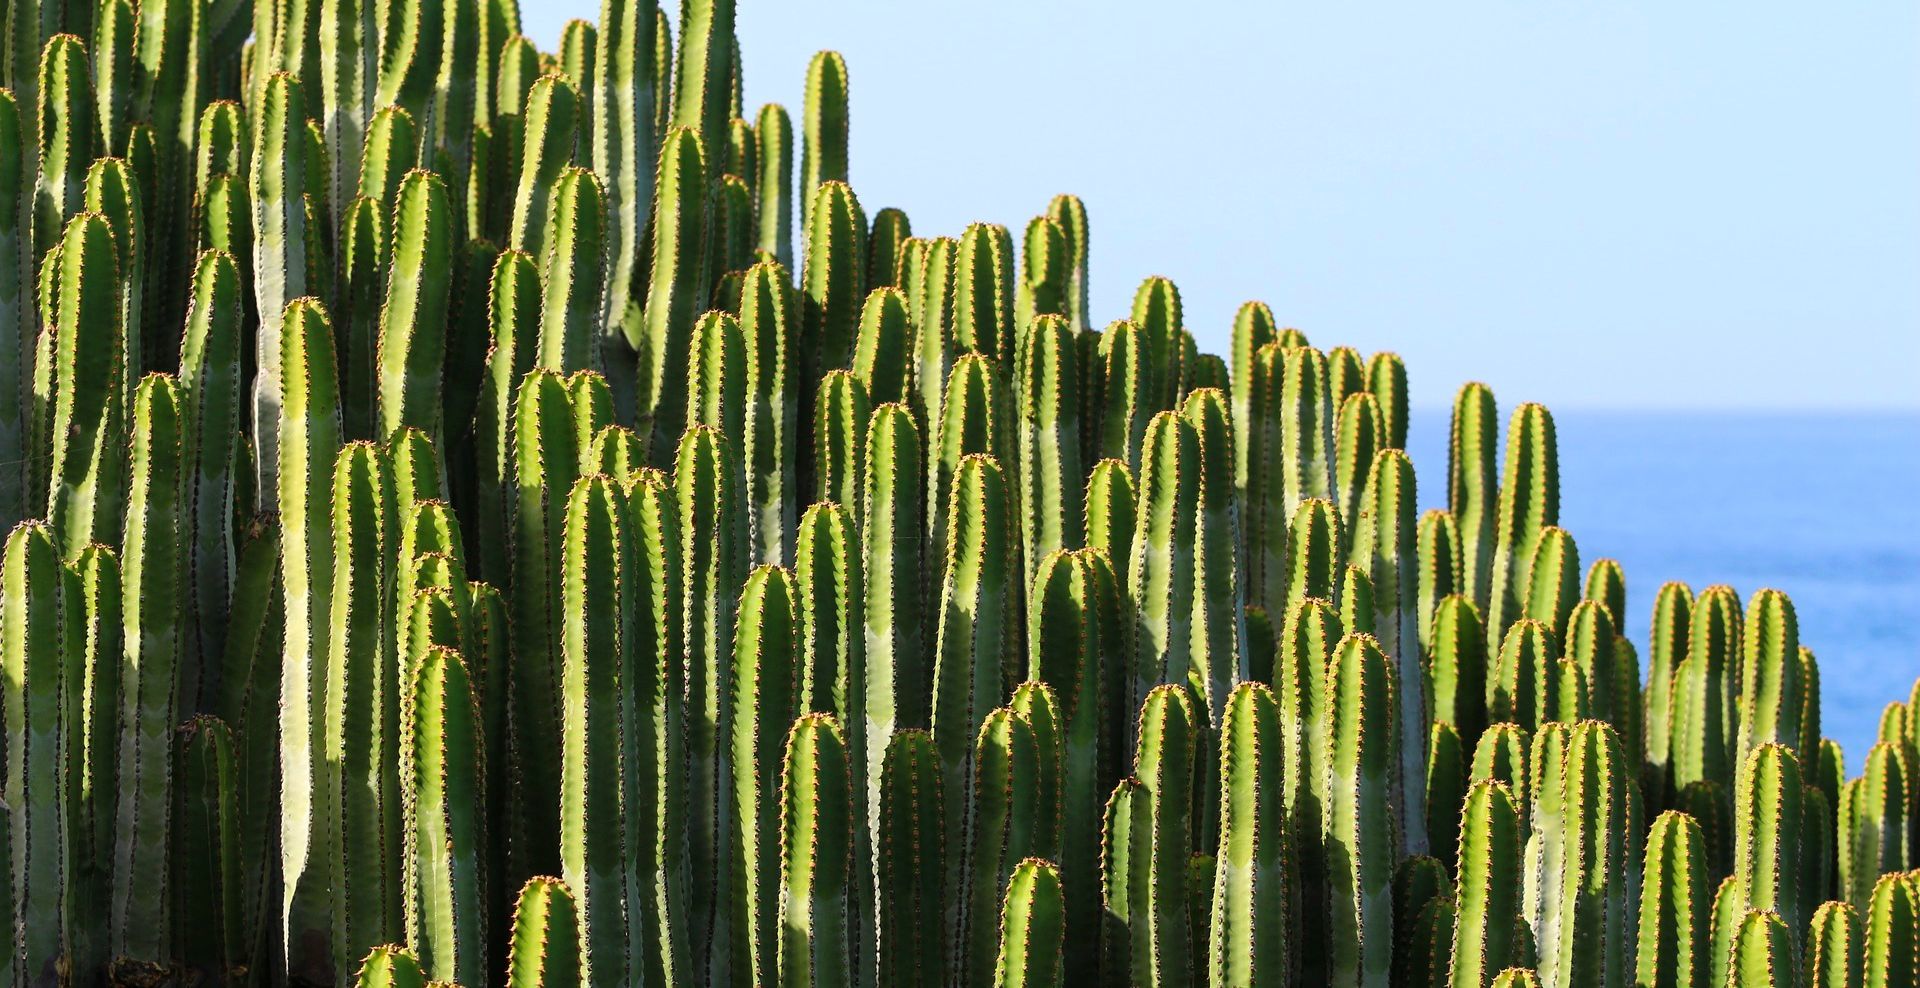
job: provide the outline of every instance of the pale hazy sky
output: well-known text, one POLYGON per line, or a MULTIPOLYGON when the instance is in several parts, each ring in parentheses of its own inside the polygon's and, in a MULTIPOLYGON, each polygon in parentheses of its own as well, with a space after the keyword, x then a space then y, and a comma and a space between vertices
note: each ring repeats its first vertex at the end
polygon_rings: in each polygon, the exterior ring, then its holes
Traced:
MULTIPOLYGON (((1531 398, 1559 407, 1920 407, 1920 6, 1906 0, 1834 3, 1622 1, 1584 5, 1474 0, 1450 4, 1088 0, 975 0, 962 4, 876 0, 739 0, 748 111, 771 99, 799 112, 806 62, 817 48, 839 49, 851 66, 851 181, 865 208, 904 207, 917 234, 956 233, 976 218, 1020 227, 1058 191, 1078 192, 1089 208, 1094 317, 1124 316, 1135 284, 1152 272, 1175 279, 1202 347, 1224 353, 1230 316, 1241 300, 1260 297, 1318 344, 1398 349, 1408 360, 1417 403, 1440 404, 1467 378, 1491 382, 1505 406, 1531 398)), ((550 49, 567 17, 598 17, 597 2, 522 0, 527 33, 550 49)))

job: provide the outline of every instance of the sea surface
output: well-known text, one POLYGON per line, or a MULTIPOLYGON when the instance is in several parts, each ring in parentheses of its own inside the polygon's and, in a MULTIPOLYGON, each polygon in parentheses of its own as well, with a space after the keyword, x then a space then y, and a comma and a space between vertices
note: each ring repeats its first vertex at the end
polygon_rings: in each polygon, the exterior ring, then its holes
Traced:
MULTIPOLYGON (((1785 590, 1795 605, 1802 643, 1815 650, 1822 677, 1822 733, 1842 744, 1851 771, 1858 772, 1887 702, 1907 699, 1920 672, 1920 413, 1628 411, 1573 411, 1555 413, 1561 472, 1561 524, 1575 536, 1583 565, 1603 556, 1621 561, 1629 581, 1628 631, 1645 661, 1651 606, 1658 587, 1667 580, 1682 580, 1697 590, 1716 583, 1731 584, 1744 602, 1756 588, 1785 590)), ((1448 411, 1422 408, 1413 413, 1409 438, 1423 509, 1446 504, 1448 411)))

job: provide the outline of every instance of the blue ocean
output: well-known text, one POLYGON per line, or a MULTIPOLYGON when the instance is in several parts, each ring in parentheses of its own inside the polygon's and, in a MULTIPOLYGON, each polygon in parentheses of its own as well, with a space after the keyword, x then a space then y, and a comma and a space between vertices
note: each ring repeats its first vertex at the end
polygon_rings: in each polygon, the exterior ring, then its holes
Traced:
MULTIPOLYGON (((1818 656, 1822 680, 1822 733, 1840 743, 1855 773, 1873 742, 1881 710, 1890 701, 1907 699, 1920 670, 1920 413, 1625 412, 1576 410, 1555 413, 1561 470, 1561 524, 1576 537, 1583 564, 1608 556, 1621 562, 1629 580, 1628 633, 1645 657, 1652 598, 1663 581, 1681 580, 1698 590, 1715 583, 1731 584, 1744 600, 1756 589, 1772 586, 1789 594, 1795 604, 1802 642, 1818 656)), ((1445 506, 1449 412, 1420 408, 1413 413, 1409 439, 1423 508, 1445 506)))

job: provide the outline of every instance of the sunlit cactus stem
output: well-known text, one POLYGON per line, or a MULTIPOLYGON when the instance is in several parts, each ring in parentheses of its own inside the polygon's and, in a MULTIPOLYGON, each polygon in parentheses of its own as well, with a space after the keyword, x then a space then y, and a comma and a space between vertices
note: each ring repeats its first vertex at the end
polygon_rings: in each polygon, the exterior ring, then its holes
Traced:
MULTIPOLYGON (((1547 875, 1541 901, 1542 919, 1537 947, 1545 983, 1571 985, 1621 983, 1634 965, 1634 934, 1640 889, 1640 847, 1638 791, 1616 732, 1603 722, 1585 721, 1570 728, 1564 756, 1560 818, 1535 816, 1547 826, 1562 828, 1557 851, 1549 850, 1544 864, 1555 871, 1547 875)), ((1543 775, 1541 786, 1553 784, 1543 775)))
MULTIPOLYGON (((715 943, 731 943, 733 975, 762 983, 773 980, 780 969, 781 935, 779 931, 782 871, 780 779, 784 744, 798 708, 800 677, 799 603, 790 571, 763 564, 749 575, 740 596, 726 690, 728 767, 731 779, 729 827, 723 835, 724 875, 733 884, 726 897, 732 927, 724 941, 716 932, 715 943)), ((725 971, 714 958, 714 970, 725 971)))
POLYGON ((1025 540, 1026 582, 1030 585, 1038 562, 1055 549, 1076 547, 1082 543, 1083 497, 1087 469, 1081 460, 1080 381, 1077 346, 1063 318, 1044 315, 1025 330, 1018 425, 1022 469, 1020 473, 1022 533, 1025 540))
POLYGON ((565 881, 553 877, 537 876, 530 879, 519 893, 512 920, 507 977, 508 988, 577 988, 581 983, 578 904, 565 881))
POLYGON ((1191 574, 1195 564, 1202 450, 1194 426, 1183 416, 1168 412, 1156 416, 1148 432, 1139 485, 1139 509, 1133 534, 1126 588, 1131 599, 1134 633, 1125 688, 1135 700, 1143 700, 1148 689, 1161 682, 1187 683, 1192 645, 1195 586, 1191 574))
POLYGON ((937 748, 930 733, 910 728, 894 734, 884 753, 873 817, 877 888, 875 933, 880 984, 934 988, 947 985, 947 949, 942 931, 944 854, 950 853, 939 840, 944 823, 944 802, 937 748))
POLYGON ((783 267, 766 262, 750 268, 745 275, 738 317, 747 353, 746 404, 741 414, 745 431, 743 441, 756 560, 783 565, 791 559, 797 497, 796 480, 798 392, 795 385, 795 357, 791 350, 800 306, 783 267))
POLYGON ((1504 638, 1509 624, 1524 612, 1525 593, 1530 585, 1531 561, 1542 530, 1559 522, 1559 482, 1556 440, 1552 418, 1546 407, 1528 402, 1515 409, 1508 428, 1507 445, 1495 516, 1491 569, 1484 615, 1490 651, 1496 650, 1504 638))
POLYGON ((613 389, 614 421, 625 423, 632 420, 633 360, 619 326, 602 322, 602 301, 608 276, 604 188, 591 171, 570 167, 562 172, 553 188, 544 253, 540 258, 542 290, 537 366, 568 373, 588 369, 603 371, 613 389))
POLYGON ((1215 863, 1208 956, 1209 984, 1215 986, 1273 984, 1290 977, 1292 966, 1289 907, 1290 863, 1287 855, 1284 790, 1281 783, 1285 760, 1280 711, 1271 691, 1258 683, 1246 683, 1236 687, 1227 702, 1220 733, 1220 840, 1215 863))
POLYGON ((981 986, 992 985, 1000 931, 1000 907, 1016 862, 1028 856, 1042 839, 1043 765, 1057 758, 1057 749, 1011 708, 1003 707, 985 715, 972 749, 972 775, 965 843, 961 856, 960 881, 966 900, 960 914, 956 958, 962 983, 981 986))
POLYGON ((125 656, 121 674, 121 733, 118 777, 126 785, 118 804, 112 944, 115 956, 162 964, 170 957, 171 920, 164 897, 150 893, 165 886, 172 806, 171 733, 179 721, 176 685, 183 635, 186 567, 181 405, 177 382, 169 376, 153 375, 143 379, 134 398, 132 478, 124 552, 123 615, 125 656))
POLYGON ((1849 988, 1863 983, 1860 915, 1854 907, 1842 902, 1827 902, 1820 907, 1812 920, 1805 949, 1804 966, 1810 988, 1849 988))
POLYGON ((1134 823, 1127 850, 1129 875, 1126 879, 1133 983, 1158 986, 1190 985, 1194 961, 1190 927, 1187 879, 1191 846, 1191 799, 1200 715, 1183 684, 1170 684, 1153 689, 1140 708, 1134 774, 1139 790, 1134 796, 1134 823))
POLYGON ((1019 863, 1012 872, 999 922, 1000 944, 992 984, 997 988, 1048 988, 1066 983, 1062 981, 1062 942, 1065 912, 1060 872, 1051 862, 1031 857, 1019 863))
POLYGON ((650 438, 655 465, 666 465, 687 423, 682 382, 692 327, 708 296, 700 251, 707 197, 704 185, 707 153, 698 134, 678 127, 668 132, 661 143, 653 230, 651 275, 639 335, 628 334, 627 345, 642 355, 636 387, 635 427, 650 438))
POLYGON ((838 720, 830 714, 813 713, 796 720, 786 741, 780 799, 777 983, 794 986, 852 984, 853 936, 857 926, 852 923, 853 833, 862 816, 854 811, 851 765, 838 720))
POLYGON ((1711 904, 1711 869, 1700 824, 1689 814, 1670 810, 1656 819, 1647 839, 1638 921, 1639 933, 1635 970, 1638 983, 1653 988, 1684 988, 1707 985, 1711 904))
POLYGON ((259 364, 253 390, 252 435, 262 507, 274 508, 280 493, 279 474, 283 343, 285 317, 294 301, 310 295, 318 286, 309 283, 308 212, 303 192, 308 180, 301 144, 305 137, 304 92, 295 77, 276 73, 266 80, 264 98, 250 113, 254 136, 248 173, 253 243, 252 277, 259 324, 254 351, 259 364))
POLYGON ((125 330, 116 281, 117 259, 112 232, 106 216, 86 212, 71 219, 60 239, 57 260, 42 272, 54 282, 48 314, 57 326, 66 327, 53 335, 49 367, 53 378, 52 403, 48 434, 49 484, 45 510, 60 545, 63 558, 73 559, 90 543, 120 544, 127 479, 128 418, 131 412, 124 361, 125 330))
POLYGON ((480 733, 480 705, 466 663, 453 650, 434 646, 414 670, 411 689, 411 719, 406 729, 409 793, 410 900, 408 904, 409 938, 418 948, 424 973, 437 982, 482 983, 488 963, 485 870, 487 850, 484 820, 484 743, 480 733))

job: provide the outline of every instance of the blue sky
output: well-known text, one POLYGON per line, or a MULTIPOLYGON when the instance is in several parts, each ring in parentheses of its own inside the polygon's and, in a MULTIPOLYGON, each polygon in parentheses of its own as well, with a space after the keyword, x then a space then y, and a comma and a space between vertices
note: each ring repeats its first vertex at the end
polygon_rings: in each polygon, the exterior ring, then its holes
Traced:
MULTIPOLYGON (((1530 398, 1561 408, 1920 408, 1920 7, 1906 0, 1830 4, 1709 2, 1272 4, 1212 1, 1169 5, 1130 0, 975 0, 965 5, 862 0, 740 0, 747 104, 779 100, 798 112, 808 56, 828 46, 846 54, 852 80, 852 183, 866 208, 904 207, 918 234, 955 233, 976 218, 1020 226, 1060 190, 1081 194, 1090 211, 1094 316, 1122 316, 1141 277, 1165 273, 1181 287, 1188 324, 1205 348, 1224 352, 1231 313, 1243 299, 1261 298, 1318 344, 1398 349, 1408 360, 1417 404, 1442 405, 1464 379, 1489 381, 1507 405, 1530 398)), ((598 17, 598 3, 522 1, 528 34, 550 49, 567 17, 598 17)))

